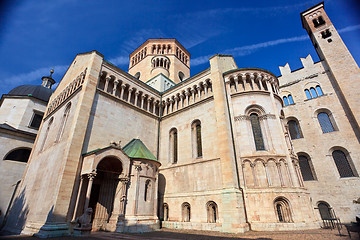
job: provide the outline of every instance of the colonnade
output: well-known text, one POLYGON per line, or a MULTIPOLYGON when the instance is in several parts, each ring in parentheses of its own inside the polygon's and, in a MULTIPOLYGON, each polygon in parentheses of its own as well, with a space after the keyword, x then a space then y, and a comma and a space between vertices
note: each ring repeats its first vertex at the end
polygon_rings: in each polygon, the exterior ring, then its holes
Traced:
POLYGON ((173 96, 166 97, 166 99, 162 101, 162 115, 164 116, 171 113, 181 109, 197 102, 208 97, 212 96, 213 92, 212 91, 212 86, 211 81, 212 80, 208 79, 206 81, 202 82, 200 82, 190 88, 183 89, 179 92, 172 95, 173 96))
POLYGON ((158 115, 159 113, 159 105, 160 101, 158 100, 156 96, 137 89, 136 87, 132 87, 130 84, 116 78, 115 76, 106 74, 104 71, 99 83, 98 88, 114 96, 135 106, 143 110, 153 114, 158 115))
POLYGON ((154 58, 153 56, 152 63, 152 67, 154 68, 158 67, 162 67, 168 69, 169 71, 170 65, 170 61, 167 57, 163 56, 155 56, 154 58))
POLYGON ((176 50, 176 54, 175 54, 183 63, 187 65, 188 63, 188 57, 182 50, 177 47, 176 50))
POLYGON ((131 58, 131 66, 135 65, 136 64, 147 56, 147 47, 145 47, 145 48, 141 50, 131 58))
POLYGON ((170 44, 155 44, 153 45, 152 46, 152 54, 168 54, 172 53, 172 48, 170 44))
POLYGON ((242 72, 236 72, 236 74, 232 74, 229 76, 225 77, 225 81, 227 84, 227 89, 230 94, 234 93, 250 91, 266 91, 270 92, 271 91, 276 94, 279 94, 279 85, 277 79, 271 75, 257 72, 251 72, 246 71, 242 72))

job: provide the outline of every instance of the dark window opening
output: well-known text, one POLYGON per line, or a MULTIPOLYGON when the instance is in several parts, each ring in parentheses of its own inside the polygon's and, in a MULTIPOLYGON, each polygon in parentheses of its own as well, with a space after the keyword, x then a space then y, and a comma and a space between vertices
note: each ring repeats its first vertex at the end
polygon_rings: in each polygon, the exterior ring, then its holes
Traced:
POLYGON ((320 16, 316 19, 311 20, 313 21, 314 27, 316 27, 316 28, 325 24, 325 22, 323 18, 321 17, 323 16, 320 16))
POLYGON ((325 133, 334 132, 335 130, 331 121, 328 114, 324 112, 322 112, 318 114, 318 120, 320 124, 321 128, 324 134, 325 133))
POLYGON ((344 152, 339 150, 335 150, 332 154, 334 160, 339 173, 341 178, 346 177, 353 177, 355 176, 354 172, 351 167, 346 155, 345 154, 344 152))
POLYGON ((297 139, 302 138, 298 124, 295 120, 290 120, 288 123, 289 130, 291 139, 297 139))
POLYGON ((312 170, 311 164, 308 158, 305 156, 300 155, 298 158, 299 158, 299 163, 302 176, 304 181, 308 181, 315 180, 314 174, 312 170))
POLYGON ((3 160, 9 160, 23 162, 27 163, 26 162, 28 161, 31 151, 30 149, 17 149, 12 151, 6 156, 7 157, 3 160))
POLYGON ((33 117, 30 124, 30 127, 37 129, 39 129, 43 116, 43 114, 38 113, 34 113, 33 117))
POLYGON ((265 150, 265 148, 262 134, 261 129, 260 123, 258 115, 253 113, 253 114, 250 115, 250 119, 252 127, 253 133, 256 149, 257 150, 265 150))
POLYGON ((196 134, 197 150, 197 157, 202 157, 202 150, 201 135, 201 126, 199 122, 196 126, 196 134))
POLYGON ((333 35, 331 33, 329 30, 330 29, 325 29, 327 30, 321 32, 322 38, 325 39, 333 35))

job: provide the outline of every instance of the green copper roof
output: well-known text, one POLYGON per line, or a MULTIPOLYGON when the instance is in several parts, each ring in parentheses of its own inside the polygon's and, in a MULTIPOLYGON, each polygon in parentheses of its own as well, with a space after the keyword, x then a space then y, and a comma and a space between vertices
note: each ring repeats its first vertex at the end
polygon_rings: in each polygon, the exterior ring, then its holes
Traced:
POLYGON ((129 143, 125 145, 122 149, 130 158, 135 158, 148 159, 157 161, 157 159, 156 158, 144 144, 141 140, 137 139, 132 139, 129 143))

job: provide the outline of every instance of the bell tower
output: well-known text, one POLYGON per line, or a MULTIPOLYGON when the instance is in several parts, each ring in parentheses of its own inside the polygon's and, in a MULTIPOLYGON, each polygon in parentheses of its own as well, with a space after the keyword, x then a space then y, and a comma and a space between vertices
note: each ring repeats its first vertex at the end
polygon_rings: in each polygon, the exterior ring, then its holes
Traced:
POLYGON ((130 54, 129 73, 145 83, 160 74, 171 80, 173 85, 182 81, 190 77, 190 53, 175 39, 149 39, 130 54))
POLYGON ((333 86, 340 100, 348 118, 360 142, 360 95, 356 89, 360 89, 360 69, 332 23, 324 10, 324 2, 322 2, 301 13, 301 19, 303 27, 307 31, 320 58, 329 70, 332 76, 330 78, 333 86))

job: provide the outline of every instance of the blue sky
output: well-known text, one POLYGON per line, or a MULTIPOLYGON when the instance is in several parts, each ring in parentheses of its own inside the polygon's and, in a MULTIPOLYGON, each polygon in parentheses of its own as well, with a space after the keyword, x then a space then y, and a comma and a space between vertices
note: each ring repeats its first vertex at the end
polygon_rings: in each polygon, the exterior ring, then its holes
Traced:
MULTIPOLYGON (((39 0, 33 1, 0 1, 0 94, 5 94, 14 87, 24 84, 41 84, 41 77, 49 74, 50 67, 55 67, 54 79, 59 82, 76 54, 93 50, 101 52, 105 58, 125 71, 128 69, 128 55, 149 38, 176 38, 191 54, 191 76, 210 66, 207 58, 217 53, 233 55, 239 67, 257 67, 266 69, 280 76, 278 66, 289 63, 292 70, 302 67, 299 57, 305 57, 310 53, 316 62, 318 57, 305 30, 301 27, 300 12, 320 2, 319 0, 296 0, 228 1, 146 0, 138 1, 58 0, 47 1, 39 0)), ((360 5, 357 0, 325 0, 325 9, 359 66, 360 64, 360 5)))

